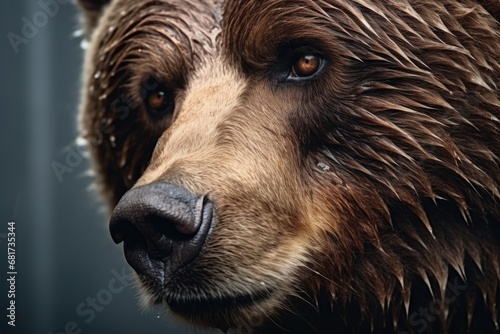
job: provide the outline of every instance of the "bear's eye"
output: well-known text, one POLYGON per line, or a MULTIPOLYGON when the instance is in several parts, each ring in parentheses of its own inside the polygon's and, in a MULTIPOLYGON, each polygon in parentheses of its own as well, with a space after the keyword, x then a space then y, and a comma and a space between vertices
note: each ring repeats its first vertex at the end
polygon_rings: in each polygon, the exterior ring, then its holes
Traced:
POLYGON ((173 112, 174 107, 173 96, 170 90, 163 86, 158 87, 158 88, 148 91, 146 96, 145 101, 146 108, 149 114, 156 117, 160 117, 173 112))
POLYGON ((296 60, 293 65, 291 70, 290 77, 304 78, 309 77, 315 74, 320 68, 321 64, 321 60, 318 56, 312 55, 304 55, 296 60))
POLYGON ((315 51, 308 48, 299 48, 292 51, 288 62, 288 72, 286 77, 286 81, 298 82, 307 81, 316 78, 318 74, 320 74, 325 67, 326 60, 315 51))

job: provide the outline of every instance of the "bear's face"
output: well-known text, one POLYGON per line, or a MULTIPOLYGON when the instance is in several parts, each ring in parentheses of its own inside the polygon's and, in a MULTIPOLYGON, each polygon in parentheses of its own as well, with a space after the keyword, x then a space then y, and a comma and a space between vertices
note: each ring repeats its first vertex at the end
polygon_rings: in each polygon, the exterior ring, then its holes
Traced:
MULTIPOLYGON (((475 2, 389 1, 204 1, 200 0, 81 1, 86 11, 90 45, 87 53, 85 93, 81 119, 83 136, 88 139, 102 191, 115 211, 110 222, 114 241, 124 241, 126 258, 136 271, 146 304, 168 304, 176 315, 196 324, 224 328, 238 326, 240 322, 278 323, 282 313, 300 313, 309 322, 300 300, 321 306, 323 297, 346 313, 353 303, 363 322, 389 312, 395 327, 409 328, 407 313, 419 305, 411 302, 412 282, 425 292, 424 304, 445 290, 450 279, 468 274, 498 282, 500 276, 498 247, 499 233, 500 102, 497 87, 500 83, 500 28, 494 18, 475 2)), ((478 282, 476 287, 492 300, 497 299, 496 288, 478 282)), ((444 322, 445 309, 454 307, 447 301, 438 317, 444 322)))

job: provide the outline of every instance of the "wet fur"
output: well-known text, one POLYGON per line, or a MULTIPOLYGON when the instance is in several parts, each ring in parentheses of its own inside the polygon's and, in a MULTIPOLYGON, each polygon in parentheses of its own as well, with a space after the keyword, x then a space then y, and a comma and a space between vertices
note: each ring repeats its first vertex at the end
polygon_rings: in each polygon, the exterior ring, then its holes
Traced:
POLYGON ((145 280, 141 283, 150 304, 171 298, 186 298, 271 294, 261 302, 232 309, 221 306, 199 314, 181 314, 181 318, 196 324, 227 329, 249 324, 256 333, 286 329, 298 332, 365 332, 492 333, 498 331, 500 292, 500 94, 500 4, 496 1, 384 1, 380 0, 218 1, 136 1, 116 0, 109 3, 102 1, 83 1, 89 38, 81 119, 83 137, 89 141, 98 183, 111 208, 129 188, 159 180, 174 182, 200 194, 208 194, 217 206, 218 220, 213 235, 199 258, 173 277, 163 294, 145 280), (309 44, 326 58, 328 67, 321 77, 304 84, 281 83, 275 76, 275 69, 285 51, 301 44, 309 44), (141 88, 150 76, 175 90, 175 114, 159 121, 150 119, 143 109, 141 88), (434 310, 422 316, 421 308, 434 310))

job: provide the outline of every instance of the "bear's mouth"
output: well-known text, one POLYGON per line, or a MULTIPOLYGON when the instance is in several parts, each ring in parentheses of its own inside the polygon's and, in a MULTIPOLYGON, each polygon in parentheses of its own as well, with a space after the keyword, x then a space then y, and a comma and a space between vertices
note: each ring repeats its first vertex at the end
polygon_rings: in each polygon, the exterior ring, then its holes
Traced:
POLYGON ((272 296, 272 290, 259 290, 259 291, 248 293, 241 293, 230 295, 200 297, 199 295, 195 297, 188 297, 172 293, 167 293, 165 300, 171 310, 176 313, 182 315, 205 314, 223 310, 230 311, 237 308, 250 307, 266 300, 272 296))
MULTIPOLYGON (((200 288, 196 288, 197 275, 190 270, 190 266, 177 269, 164 283, 163 271, 156 271, 157 275, 153 275, 154 271, 143 274, 136 273, 145 292, 154 298, 150 299, 153 305, 168 305, 171 311, 182 316, 201 316, 222 311, 231 312, 237 309, 250 308, 273 297, 275 290, 271 288, 247 289, 243 292, 237 291, 231 291, 226 289, 219 291, 202 291, 206 289, 200 288), (194 285, 189 286, 192 282, 194 285)), ((151 266, 155 264, 163 269, 163 263, 159 261, 152 261, 151 266)))

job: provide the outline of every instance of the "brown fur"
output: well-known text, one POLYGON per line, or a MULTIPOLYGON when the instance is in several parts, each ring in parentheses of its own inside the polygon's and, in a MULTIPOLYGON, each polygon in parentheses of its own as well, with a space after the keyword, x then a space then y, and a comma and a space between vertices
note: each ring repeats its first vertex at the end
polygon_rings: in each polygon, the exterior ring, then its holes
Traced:
POLYGON ((500 30, 498 1, 412 0, 306 0, 290 1, 128 0, 100 1, 80 0, 86 10, 90 46, 87 55, 84 100, 82 110, 82 135, 89 140, 98 182, 111 208, 129 188, 165 179, 198 194, 208 194, 217 209, 217 225, 202 254, 164 291, 155 291, 143 280, 145 300, 156 304, 173 293, 188 300, 203 297, 237 296, 247 293, 263 299, 236 308, 214 307, 204 312, 182 312, 179 317, 199 325, 226 328, 254 322, 254 332, 278 333, 279 328, 297 332, 365 332, 492 333, 498 331, 500 292, 500 30), (320 77, 304 84, 279 83, 271 75, 281 52, 297 43, 310 45, 327 59, 327 67, 320 77), (151 121, 144 112, 140 87, 151 76, 175 91, 175 113, 160 121, 151 121), (422 308, 433 311, 422 316, 422 308))

